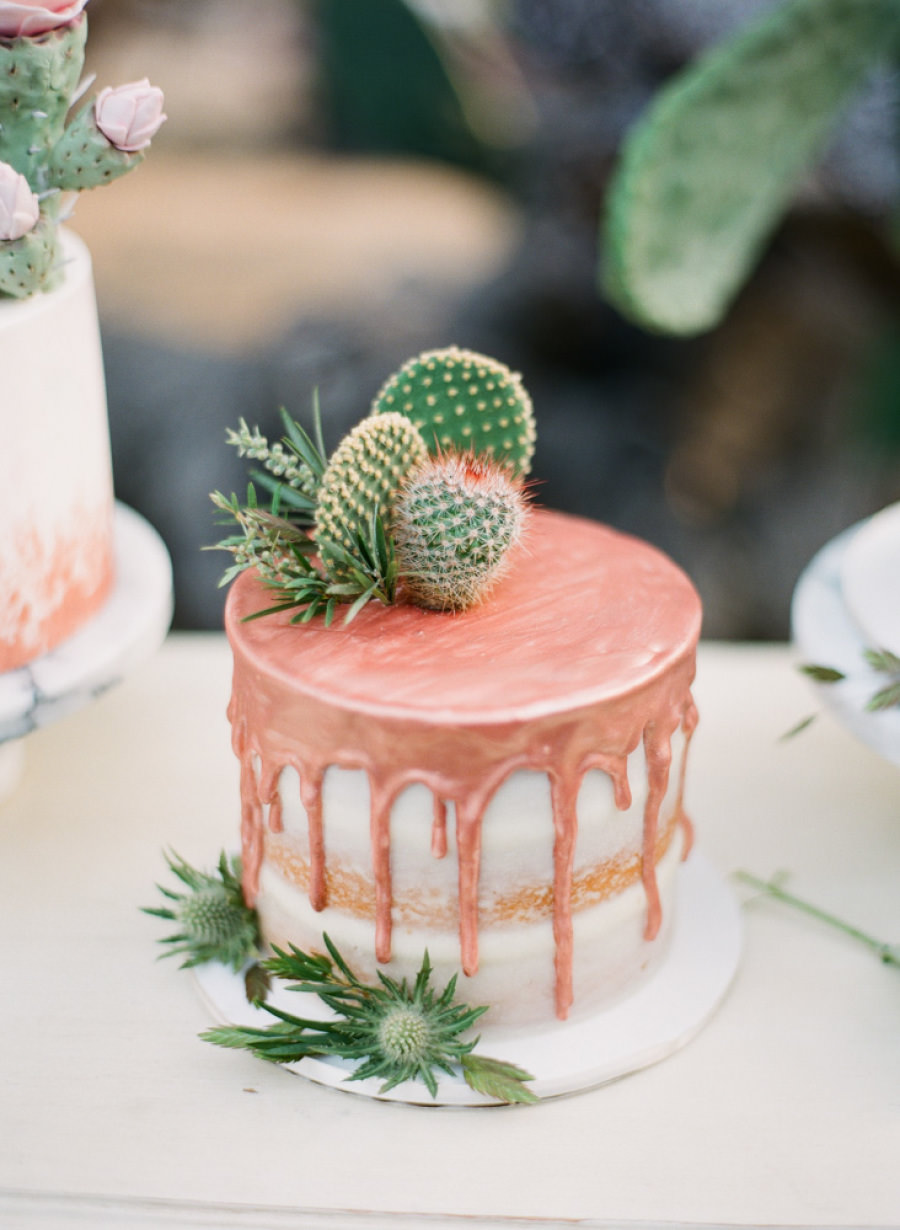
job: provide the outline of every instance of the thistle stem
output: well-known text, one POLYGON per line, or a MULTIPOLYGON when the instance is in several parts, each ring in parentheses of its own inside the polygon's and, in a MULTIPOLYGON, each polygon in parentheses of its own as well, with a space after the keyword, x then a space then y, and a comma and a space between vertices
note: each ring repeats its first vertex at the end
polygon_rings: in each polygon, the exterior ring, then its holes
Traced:
POLYGON ((890 964, 900 967, 900 949, 896 946, 892 946, 865 932, 830 913, 788 892, 774 880, 765 881, 743 870, 739 870, 734 873, 737 880, 790 906, 838 930, 865 945, 871 950, 886 964, 890 964))

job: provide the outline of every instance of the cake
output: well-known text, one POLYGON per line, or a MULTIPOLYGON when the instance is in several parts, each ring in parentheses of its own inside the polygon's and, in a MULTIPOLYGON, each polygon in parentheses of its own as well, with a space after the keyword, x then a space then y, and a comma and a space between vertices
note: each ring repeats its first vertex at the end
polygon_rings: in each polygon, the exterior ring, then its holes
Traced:
POLYGON ((113 576, 113 490, 103 368, 90 256, 82 241, 59 226, 70 195, 106 182, 136 167, 163 118, 161 93, 144 81, 104 90, 69 117, 79 90, 87 28, 83 0, 50 0, 43 4, 0 2, 0 358, 4 393, 0 401, 0 504, 4 529, 0 550, 0 673, 28 664, 77 631, 107 600, 113 576))
POLYGON ((0 450, 0 492, 4 507, 4 531, 0 544, 0 672, 16 668, 36 658, 74 632, 104 603, 112 580, 113 489, 102 358, 90 258, 86 247, 74 234, 64 237, 65 279, 59 289, 23 300, 0 299, 0 353, 3 357, 4 391, 0 404, 0 434, 15 445, 0 450))
MULTIPOLYGON (((637 986, 663 957, 674 919, 678 864, 691 848, 691 827, 683 807, 685 757, 697 716, 691 695, 701 617, 699 598, 686 575, 662 553, 642 541, 580 518, 529 507, 522 534, 486 593, 461 609, 427 609, 399 590, 394 603, 367 600, 349 621, 293 609, 286 589, 264 617, 278 583, 245 545, 226 607, 226 628, 235 661, 229 716, 241 773, 243 886, 269 945, 321 951, 324 932, 360 976, 413 977, 426 950, 440 982, 460 971, 459 994, 466 1002, 490 1005, 488 1020, 500 1025, 533 1025, 596 1011, 637 986)), ((457 388, 471 391, 473 422, 485 411, 475 374, 484 358, 451 349, 416 361, 435 378, 449 365, 454 405, 466 401, 457 388)), ((401 378, 399 399, 383 392, 374 414, 402 411, 425 437, 413 378, 401 378)), ((424 464, 415 454, 381 509, 395 527, 424 464)), ((519 423, 522 455, 500 455, 496 468, 521 476, 530 458, 531 433, 519 423)), ((435 440, 424 468, 444 465, 450 444, 435 440)), ((267 443, 246 434, 243 451, 265 458, 267 443)), ((326 554, 321 521, 312 532, 320 555, 326 554)), ((477 466, 473 490, 485 484, 477 466)), ((475 504, 459 521, 475 520, 475 504)))

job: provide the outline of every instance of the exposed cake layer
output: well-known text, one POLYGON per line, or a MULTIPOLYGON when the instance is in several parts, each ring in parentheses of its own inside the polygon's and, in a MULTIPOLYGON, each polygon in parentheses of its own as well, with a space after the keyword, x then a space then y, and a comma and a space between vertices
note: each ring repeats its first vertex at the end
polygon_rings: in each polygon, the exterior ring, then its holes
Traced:
MULTIPOLYGON (((477 973, 461 977, 460 992, 465 1000, 492 1005, 488 1020, 523 1023, 552 1019, 555 1003, 554 891, 548 873, 553 866, 554 827, 549 779, 543 774, 517 770, 498 788, 483 816, 478 896, 479 958, 477 973)), ((357 971, 370 979, 375 973, 375 899, 368 828, 359 822, 369 809, 368 780, 361 770, 328 769, 323 785, 323 813, 327 817, 326 908, 318 913, 310 903, 309 827, 296 772, 288 767, 279 781, 282 831, 266 833, 257 904, 264 932, 271 944, 318 948, 326 930, 357 971)), ((586 773, 577 801, 578 827, 572 870, 573 972, 574 1013, 591 1011, 617 997, 641 969, 648 971, 664 951, 665 926, 652 942, 645 938, 646 898, 641 875, 646 773, 640 746, 629 759, 628 774, 636 786, 629 808, 617 809, 610 780, 596 769, 586 773)), ((452 804, 448 810, 446 857, 435 857, 432 798, 425 786, 412 784, 395 801, 391 816, 392 951, 384 972, 403 977, 416 969, 427 948, 440 985, 459 971, 457 855, 452 804)), ((671 774, 657 835, 657 878, 664 925, 670 920, 677 862, 685 847, 676 776, 671 774)), ((676 735, 672 754, 679 764, 685 740, 676 735)))
POLYGON ((28 663, 66 638, 101 607, 112 581, 112 524, 113 494, 103 366, 90 260, 86 247, 73 235, 65 235, 63 251, 66 259, 64 280, 58 289, 23 300, 0 300, 0 352, 4 356, 0 408, 0 484, 4 531, 0 539, 0 673, 28 663))
POLYGON ((366 607, 349 626, 293 625, 282 615, 244 624, 244 617, 270 604, 264 589, 249 573, 239 578, 229 597, 226 624, 236 658, 231 715, 235 750, 242 760, 244 891, 279 932, 287 915, 315 914, 339 947, 370 930, 374 958, 384 964, 396 959, 406 931, 452 935, 457 967, 474 979, 489 952, 515 964, 519 930, 529 945, 541 929, 553 939, 545 956, 558 1016, 568 1015, 584 954, 572 955, 579 930, 605 931, 604 912, 632 917, 625 929, 638 943, 608 941, 611 961, 638 973, 661 930, 665 911, 658 869, 681 817, 682 756, 673 767, 673 738, 680 728, 689 736, 696 719, 690 693, 700 621, 699 599, 684 574, 649 545, 580 519, 536 511, 525 550, 487 603, 459 615, 442 614, 411 607, 366 607), (361 771, 366 789, 349 798, 333 797, 326 774, 330 767, 361 771), (285 801, 300 795, 304 813, 284 826, 285 801), (412 783, 421 783, 413 820, 402 819, 412 783), (286 786, 286 767, 300 779, 286 786))

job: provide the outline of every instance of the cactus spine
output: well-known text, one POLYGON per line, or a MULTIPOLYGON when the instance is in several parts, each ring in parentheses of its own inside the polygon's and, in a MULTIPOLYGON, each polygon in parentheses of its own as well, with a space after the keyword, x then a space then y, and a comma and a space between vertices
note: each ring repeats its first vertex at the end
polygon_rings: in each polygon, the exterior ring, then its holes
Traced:
POLYGON ((391 413, 364 419, 344 439, 331 457, 320 484, 315 519, 314 537, 324 570, 332 580, 342 580, 348 572, 345 556, 354 554, 359 536, 367 536, 372 518, 380 514, 387 527, 391 522, 394 499, 403 480, 426 461, 427 453, 423 440, 409 419, 400 414, 391 413))
POLYGON ((440 610, 463 610, 482 600, 503 574, 510 549, 519 541, 526 516, 526 498, 520 485, 501 464, 481 458, 456 454, 431 459, 405 482, 395 503, 393 531, 398 563, 408 597, 417 605, 440 610))
POLYGON ((419 431, 432 455, 453 451, 486 456, 521 476, 528 473, 535 444, 535 427, 531 401, 518 375, 497 360, 456 347, 426 352, 406 362, 385 384, 371 407, 375 416, 397 411, 409 418, 419 431))

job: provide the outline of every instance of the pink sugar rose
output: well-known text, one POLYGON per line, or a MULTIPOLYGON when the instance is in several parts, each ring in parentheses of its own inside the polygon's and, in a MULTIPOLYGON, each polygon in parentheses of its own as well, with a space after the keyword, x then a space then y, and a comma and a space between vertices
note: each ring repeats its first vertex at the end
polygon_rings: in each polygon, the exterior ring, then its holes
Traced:
POLYGON ((80 15, 88 0, 0 0, 0 39, 11 39, 24 36, 35 37, 71 23, 80 15))
POLYGON ((98 94, 95 103, 95 116, 97 127, 114 147, 125 152, 136 152, 149 145, 153 137, 167 117, 163 113, 163 95, 160 89, 150 85, 147 78, 113 88, 108 86, 98 94))
POLYGON ((5 162, 0 162, 0 241, 9 241, 21 238, 35 227, 39 218, 39 203, 26 178, 5 162))

